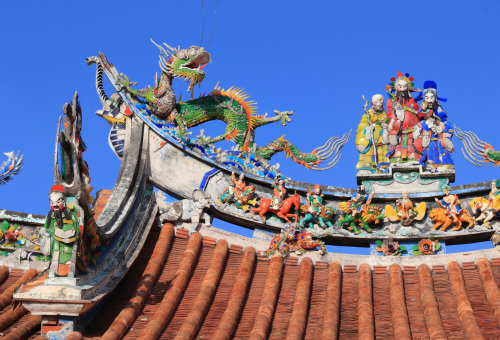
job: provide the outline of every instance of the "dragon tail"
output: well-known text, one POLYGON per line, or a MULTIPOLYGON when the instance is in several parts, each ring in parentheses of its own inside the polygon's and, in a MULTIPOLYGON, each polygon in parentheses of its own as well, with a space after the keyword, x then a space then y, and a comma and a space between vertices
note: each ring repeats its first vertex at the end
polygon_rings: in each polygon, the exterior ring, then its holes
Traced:
POLYGON ((278 152, 284 152, 286 156, 291 158, 298 164, 302 165, 308 169, 316 170, 320 171, 329 169, 336 165, 342 155, 340 151, 342 147, 346 144, 350 137, 351 131, 350 131, 341 137, 332 137, 322 146, 309 153, 302 152, 294 145, 288 141, 283 136, 263 147, 258 147, 256 151, 257 155, 267 160, 268 160, 278 152), (319 164, 327 162, 324 167, 319 167, 319 164))

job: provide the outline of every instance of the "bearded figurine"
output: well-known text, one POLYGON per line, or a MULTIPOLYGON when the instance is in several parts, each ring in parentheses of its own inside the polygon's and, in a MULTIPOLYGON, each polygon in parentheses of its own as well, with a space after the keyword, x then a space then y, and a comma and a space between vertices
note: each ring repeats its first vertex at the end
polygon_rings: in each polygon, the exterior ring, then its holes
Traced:
POLYGON ((77 213, 66 206, 66 196, 63 185, 54 185, 49 194, 50 210, 46 217, 46 221, 42 229, 42 233, 46 240, 42 246, 42 250, 46 255, 50 254, 52 259, 49 271, 49 277, 59 276, 74 277, 75 271, 77 241, 80 234, 79 219, 77 213))
MULTIPOLYGON (((356 167, 357 170, 366 170, 374 172, 381 163, 387 163, 388 161, 386 157, 388 140, 388 130, 387 132, 388 122, 387 115, 384 109, 384 99, 381 94, 377 94, 371 97, 371 103, 372 107, 366 111, 362 118, 358 127, 355 141, 357 150, 360 154, 358 163, 356 167)), ((387 164, 381 167, 387 167, 387 164)))
POLYGON ((386 205, 385 210, 387 216, 390 221, 394 223, 398 222, 402 222, 403 226, 408 226, 415 221, 420 221, 424 218, 426 210, 426 203, 422 202, 415 206, 411 199, 410 200, 408 191, 403 191, 401 200, 396 200, 395 209, 389 205, 386 205))
POLYGON ((415 161, 420 161, 423 155, 421 134, 422 128, 420 123, 421 119, 418 106, 410 92, 420 92, 420 90, 413 88, 413 77, 409 77, 409 74, 403 75, 399 70, 397 78, 391 78, 392 84, 385 86, 390 97, 387 101, 387 117, 390 118, 388 125, 389 135, 389 146, 388 148, 390 163, 403 163, 415 161))
POLYGON ((454 151, 454 146, 451 140, 453 133, 453 129, 451 124, 448 119, 446 112, 438 101, 446 102, 446 99, 437 97, 437 84, 433 81, 426 81, 424 84, 424 91, 414 100, 418 102, 423 99, 423 101, 420 105, 422 116, 425 120, 422 124, 423 133, 422 134, 422 144, 424 151, 426 162, 429 167, 435 168, 439 166, 445 166, 448 168, 453 168, 453 161, 450 153, 454 151))

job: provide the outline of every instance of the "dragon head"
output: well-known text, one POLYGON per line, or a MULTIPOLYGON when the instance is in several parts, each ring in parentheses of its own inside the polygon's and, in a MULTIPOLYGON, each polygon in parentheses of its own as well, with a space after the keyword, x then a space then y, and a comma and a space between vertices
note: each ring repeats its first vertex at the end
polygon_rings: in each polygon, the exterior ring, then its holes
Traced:
POLYGON ((157 44, 151 39, 151 41, 160 49, 159 62, 160 66, 164 72, 170 75, 190 82, 188 90, 189 93, 196 84, 200 85, 205 77, 205 73, 202 70, 211 60, 210 54, 202 47, 192 46, 186 49, 181 49, 180 46, 176 49, 171 47, 164 43, 167 49, 167 50, 157 44))

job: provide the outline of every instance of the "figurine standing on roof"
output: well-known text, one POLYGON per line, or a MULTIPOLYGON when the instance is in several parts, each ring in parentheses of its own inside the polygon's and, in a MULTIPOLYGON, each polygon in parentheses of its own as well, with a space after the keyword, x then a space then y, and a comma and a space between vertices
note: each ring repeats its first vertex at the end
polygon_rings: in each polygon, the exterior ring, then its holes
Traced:
POLYGON ((282 178, 281 177, 276 185, 276 182, 272 184, 273 189, 274 187, 273 196, 271 201, 271 205, 270 209, 279 210, 283 204, 283 201, 285 197, 287 192, 282 178))
POLYGON ((386 159, 388 139, 387 129, 389 120, 384 109, 384 99, 381 94, 377 94, 371 97, 372 107, 366 111, 367 101, 364 106, 365 112, 358 126, 355 143, 357 149, 360 153, 358 163, 356 167, 357 170, 367 170, 373 172, 382 164, 382 168, 387 167, 388 160, 386 159))
POLYGON ((77 241, 80 235, 79 219, 75 209, 70 209, 66 204, 66 196, 63 185, 53 185, 49 194, 49 198, 51 209, 47 215, 45 225, 42 227, 45 229, 44 233, 50 234, 50 247, 48 244, 42 245, 42 251, 47 254, 50 252, 52 259, 49 272, 49 277, 62 276, 74 277, 75 271, 77 241))
POLYGON ((450 153, 454 151, 454 146, 451 140, 453 133, 453 129, 446 112, 438 101, 446 102, 447 100, 437 96, 437 84, 433 81, 426 81, 424 84, 424 91, 414 100, 417 102, 424 99, 420 106, 423 118, 426 122, 422 124, 423 133, 422 138, 422 145, 424 148, 425 157, 428 165, 435 168, 439 166, 445 166, 449 168, 453 168, 453 162, 450 153))
POLYGON ((399 70, 397 78, 391 78, 391 84, 386 86, 386 90, 390 97, 387 101, 387 117, 391 119, 388 124, 389 136, 389 148, 388 153, 391 163, 402 163, 414 161, 420 161, 423 154, 421 134, 422 128, 420 122, 421 118, 418 106, 410 93, 413 92, 420 92, 420 90, 413 88, 413 77, 409 77, 409 74, 404 75, 399 70))

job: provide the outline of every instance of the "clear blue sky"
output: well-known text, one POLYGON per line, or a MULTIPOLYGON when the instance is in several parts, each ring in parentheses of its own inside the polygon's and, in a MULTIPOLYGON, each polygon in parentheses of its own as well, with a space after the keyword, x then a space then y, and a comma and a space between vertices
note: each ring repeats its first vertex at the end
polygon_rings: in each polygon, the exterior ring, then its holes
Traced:
MULTIPOLYGON (((324 143, 328 137, 356 129, 362 114, 362 95, 369 97, 376 93, 384 93, 384 87, 399 70, 410 73, 419 88, 425 80, 437 81, 439 96, 449 99, 445 106, 451 120, 463 129, 475 131, 480 137, 500 148, 498 107, 500 68, 500 31, 497 24, 500 8, 499 1, 440 1, 431 3, 394 1, 235 1, 221 0, 217 7, 217 23, 209 50, 214 63, 205 68, 207 75, 200 89, 196 88, 195 95, 211 91, 218 81, 224 89, 234 85, 245 88, 258 105, 258 112, 273 115, 273 110, 294 110, 293 122, 286 127, 268 125, 257 130, 257 143, 261 146, 283 135, 303 151, 310 151, 324 143)), ((95 66, 87 67, 83 60, 102 51, 117 68, 142 86, 153 83, 153 75, 159 71, 157 49, 148 39, 183 47, 200 44, 202 29, 201 1, 139 1, 97 1, 3 2, 0 17, 1 40, 0 69, 0 96, 2 120, 0 152, 20 150, 26 157, 25 169, 14 181, 1 188, 0 208, 42 214, 48 210, 47 193, 53 182, 53 153, 57 120, 63 104, 71 100, 74 90, 79 92, 84 115, 82 135, 89 149, 85 154, 96 190, 112 188, 119 170, 119 162, 107 145, 108 125, 93 113, 101 107, 95 89, 95 66)), ((354 188, 357 154, 352 137, 338 166, 326 172, 310 172, 280 155, 273 160, 282 164, 282 171, 294 180, 354 188)), ((500 178, 499 168, 478 168, 468 163, 460 153, 460 141, 455 139, 456 185, 500 178)), ((209 42, 214 20, 214 0, 205 0, 205 26, 203 46, 209 42)), ((224 125, 215 122, 203 127, 212 136, 222 133, 224 125)), ((176 80, 173 91, 186 94, 187 84, 176 80)), ((472 250, 472 245, 458 250, 472 250)))

